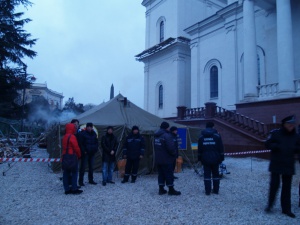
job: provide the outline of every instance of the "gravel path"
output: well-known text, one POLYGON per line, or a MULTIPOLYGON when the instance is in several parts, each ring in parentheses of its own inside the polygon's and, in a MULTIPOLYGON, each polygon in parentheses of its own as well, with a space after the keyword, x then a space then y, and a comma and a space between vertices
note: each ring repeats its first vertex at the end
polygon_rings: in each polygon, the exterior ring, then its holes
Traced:
MULTIPOLYGON (((140 176, 135 184, 127 183, 121 185, 121 178, 115 177, 116 184, 108 184, 104 187, 100 185, 101 173, 95 173, 95 181, 100 183, 97 186, 86 184, 81 195, 65 195, 63 189, 61 178, 62 174, 53 174, 47 164, 38 162, 16 162, 11 169, 6 172, 6 176, 2 176, 2 172, 8 170, 8 163, 0 164, 1 177, 0 182, 1 197, 0 212, 0 224, 6 225, 15 224, 79 224, 83 225, 88 224, 193 224, 264 224, 300 224, 300 209, 298 205, 298 184, 300 180, 300 167, 297 162, 297 175, 293 178, 292 195, 292 210, 296 215, 296 219, 289 218, 281 213, 280 202, 278 198, 272 214, 263 213, 266 206, 269 182, 268 161, 255 158, 225 158, 228 171, 232 174, 225 175, 221 182, 219 195, 206 196, 204 192, 203 177, 199 177, 192 169, 187 169, 176 175, 180 178, 175 181, 175 189, 182 191, 182 196, 158 196, 157 174, 140 176)), ((46 150, 38 149, 31 153, 32 157, 47 157, 46 150)))

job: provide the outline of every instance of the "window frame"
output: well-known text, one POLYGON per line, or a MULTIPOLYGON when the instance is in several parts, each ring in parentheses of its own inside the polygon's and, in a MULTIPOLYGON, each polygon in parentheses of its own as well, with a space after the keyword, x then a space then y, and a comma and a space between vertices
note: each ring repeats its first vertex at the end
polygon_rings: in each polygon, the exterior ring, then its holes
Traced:
POLYGON ((214 65, 210 68, 209 72, 210 76, 210 97, 211 99, 215 99, 219 97, 219 85, 218 80, 219 82, 219 74, 218 67, 215 65, 214 65))
POLYGON ((163 109, 163 86, 161 83, 158 88, 158 107, 159 109, 163 109))
POLYGON ((164 40, 164 35, 165 31, 164 33, 165 29, 164 31, 165 24, 163 20, 162 20, 159 25, 159 42, 163 42, 164 40))

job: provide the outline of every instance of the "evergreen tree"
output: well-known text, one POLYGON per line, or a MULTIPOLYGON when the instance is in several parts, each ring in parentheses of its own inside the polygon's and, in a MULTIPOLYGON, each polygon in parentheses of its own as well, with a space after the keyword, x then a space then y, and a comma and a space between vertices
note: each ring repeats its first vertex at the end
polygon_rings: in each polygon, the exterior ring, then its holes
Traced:
POLYGON ((26 73, 27 65, 21 60, 25 57, 34 58, 38 54, 34 51, 29 49, 36 43, 36 39, 31 39, 31 35, 22 29, 25 24, 31 21, 30 19, 23 19, 21 18, 24 13, 20 12, 16 13, 15 8, 20 5, 22 5, 26 8, 33 4, 28 0, 0 0, 0 116, 11 116, 15 106, 14 101, 18 95, 17 91, 30 86, 30 80, 31 76, 26 73))
POLYGON ((66 111, 72 112, 77 115, 83 113, 85 111, 84 108, 83 104, 82 103, 78 103, 76 104, 74 100, 74 97, 70 98, 69 98, 67 102, 66 102, 64 107, 63 110, 66 111))

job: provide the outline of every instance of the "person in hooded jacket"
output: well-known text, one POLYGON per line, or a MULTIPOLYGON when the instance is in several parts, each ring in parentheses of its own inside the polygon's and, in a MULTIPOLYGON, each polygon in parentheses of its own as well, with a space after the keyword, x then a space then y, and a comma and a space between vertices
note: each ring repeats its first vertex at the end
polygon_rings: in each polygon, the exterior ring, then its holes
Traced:
MULTIPOLYGON (((74 124, 75 126, 75 131, 76 129, 75 134, 76 138, 79 146, 80 146, 79 141, 79 120, 77 119, 72 119, 70 123, 74 124)), ((72 176, 70 176, 69 179, 69 185, 72 186, 72 176)))
POLYGON ((267 213, 271 212, 276 199, 276 195, 280 185, 280 178, 282 182, 281 197, 281 203, 282 213, 290 217, 295 218, 295 214, 291 212, 291 191, 292 177, 295 173, 295 154, 300 153, 300 136, 296 133, 296 129, 295 125, 296 121, 294 114, 285 118, 281 122, 281 128, 271 131, 265 143, 266 148, 271 149, 271 157, 270 161, 269 170, 271 173, 270 186, 269 193, 268 204, 265 210, 267 213))
POLYGON ((98 140, 96 132, 93 129, 93 123, 87 123, 86 126, 86 130, 81 131, 79 135, 79 140, 82 158, 81 161, 79 179, 79 186, 85 186, 83 182, 84 180, 84 176, 86 164, 88 162, 89 167, 88 174, 88 179, 90 184, 96 185, 97 183, 94 181, 93 176, 94 157, 96 152, 98 151, 98 140))
POLYGON ((202 163, 204 171, 204 181, 205 191, 206 195, 210 195, 211 191, 216 194, 220 193, 219 192, 220 179, 219 174, 219 165, 224 159, 224 150, 222 140, 220 134, 213 128, 215 123, 211 122, 206 122, 206 128, 201 133, 201 135, 198 140, 198 160, 202 163), (213 184, 213 190, 212 187, 212 182, 213 184))
MULTIPOLYGON (((75 135, 76 133, 76 129, 74 124, 70 123, 66 124, 66 133, 63 138, 62 143, 63 150, 62 153, 63 157, 67 152, 67 147, 68 149, 68 154, 73 154, 75 153, 78 159, 81 157, 81 152, 75 135)), ((63 173, 63 184, 65 192, 65 194, 79 194, 83 192, 82 190, 78 190, 77 184, 78 172, 78 165, 77 165, 75 170, 74 171, 64 170, 63 173), (72 185, 70 189, 69 183, 69 180, 71 176, 72 185)))
POLYGON ((127 136, 123 147, 123 158, 128 160, 126 160, 126 162, 124 178, 123 177, 122 183, 124 183, 128 182, 129 178, 130 174, 131 176, 131 183, 135 183, 135 182, 137 178, 137 174, 139 166, 139 162, 143 157, 144 156, 145 144, 144 138, 142 136, 139 132, 139 127, 137 126, 133 126, 132 129, 131 133, 127 136))
POLYGON ((155 133, 154 138, 155 160, 158 172, 158 176, 159 194, 160 195, 166 194, 168 192, 164 188, 165 184, 169 189, 168 194, 171 195, 180 195, 182 192, 174 190, 174 179, 173 175, 174 169, 174 162, 176 159, 176 148, 174 143, 173 138, 168 129, 170 124, 166 122, 162 122, 159 130, 155 133))
POLYGON ((101 139, 101 146, 103 150, 102 157, 102 177, 103 177, 102 181, 102 185, 105 186, 107 182, 108 183, 114 184, 114 181, 112 180, 116 157, 116 151, 118 146, 118 142, 116 137, 113 133, 113 127, 108 125, 106 133, 101 139))

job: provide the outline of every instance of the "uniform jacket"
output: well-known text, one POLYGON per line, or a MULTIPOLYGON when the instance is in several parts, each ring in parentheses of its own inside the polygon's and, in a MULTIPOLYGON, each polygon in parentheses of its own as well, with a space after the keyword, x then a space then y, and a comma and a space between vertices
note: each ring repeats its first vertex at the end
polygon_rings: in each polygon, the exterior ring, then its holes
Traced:
POLYGON ((91 155, 95 154, 98 150, 98 139, 96 134, 94 130, 93 130, 90 132, 89 132, 86 130, 79 132, 80 146, 80 148, 83 154, 86 153, 91 155))
POLYGON ((144 155, 145 147, 145 143, 144 139, 139 133, 137 134, 130 133, 126 138, 123 148, 123 156, 126 155, 127 157, 127 159, 138 159, 139 157, 144 155))
POLYGON ((224 150, 222 141, 221 137, 217 132, 215 129, 210 128, 206 128, 206 129, 202 131, 202 135, 200 137, 198 141, 198 157, 199 161, 201 161, 203 165, 211 165, 220 164, 224 159, 224 150))
POLYGON ((172 135, 166 130, 164 129, 160 129, 155 133, 154 137, 155 159, 156 164, 173 164, 175 159, 176 159, 176 148, 173 139, 172 135))
POLYGON ((271 158, 270 160, 269 171, 275 173, 287 175, 292 175, 295 173, 294 158, 295 154, 300 152, 300 140, 299 135, 294 131, 289 133, 284 127, 271 131, 269 136, 265 143, 266 148, 271 149, 271 158))
POLYGON ((112 134, 106 133, 101 139, 101 146, 103 150, 102 159, 103 162, 113 162, 117 159, 115 157, 118 145, 118 142, 116 137, 112 134), (114 153, 113 155, 110 154, 113 149, 114 153))
POLYGON ((68 154, 72 154, 74 153, 76 154, 78 159, 81 157, 81 152, 78 144, 77 139, 75 135, 76 131, 75 125, 71 123, 67 124, 66 125, 66 133, 63 138, 62 142, 63 152, 62 150, 62 155, 66 154, 67 144, 69 136, 70 136, 68 147, 68 154))

